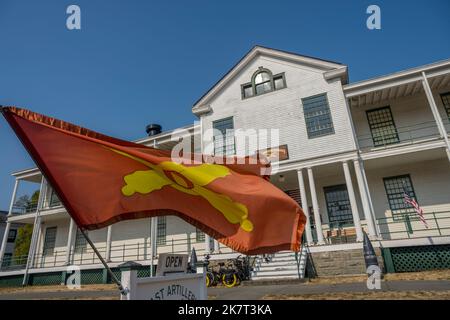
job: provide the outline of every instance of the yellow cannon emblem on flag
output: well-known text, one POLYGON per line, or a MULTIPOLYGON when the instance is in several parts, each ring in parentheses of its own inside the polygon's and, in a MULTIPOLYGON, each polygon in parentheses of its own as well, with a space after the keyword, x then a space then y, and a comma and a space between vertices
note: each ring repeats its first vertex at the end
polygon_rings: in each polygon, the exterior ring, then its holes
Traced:
POLYGON ((229 169, 225 166, 213 164, 203 164, 196 166, 189 167, 170 161, 164 161, 157 165, 151 163, 147 161, 115 149, 109 148, 111 150, 121 155, 132 159, 152 169, 153 170, 137 171, 124 177, 125 184, 122 188, 122 194, 126 196, 131 196, 137 193, 144 194, 148 194, 165 186, 170 186, 177 190, 191 195, 203 197, 215 208, 222 213, 227 220, 233 224, 239 224, 244 231, 251 232, 253 229, 253 223, 248 218, 248 210, 246 206, 240 203, 234 201, 228 196, 214 192, 204 187, 218 178, 224 177, 230 174, 229 169))

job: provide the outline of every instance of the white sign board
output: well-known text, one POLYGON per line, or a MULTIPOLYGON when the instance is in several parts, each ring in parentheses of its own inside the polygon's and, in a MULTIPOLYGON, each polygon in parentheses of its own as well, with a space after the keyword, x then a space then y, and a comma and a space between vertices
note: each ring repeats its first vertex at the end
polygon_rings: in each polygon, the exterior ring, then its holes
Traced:
POLYGON ((159 276, 163 276, 172 273, 186 273, 188 265, 188 255, 184 254, 173 254, 163 253, 159 255, 157 268, 156 275, 159 276))
POLYGON ((122 300, 207 300, 207 292, 206 288, 205 275, 201 273, 195 274, 173 274, 168 276, 139 278, 137 276, 137 271, 122 271, 122 285, 129 290, 127 296, 121 296, 122 300))

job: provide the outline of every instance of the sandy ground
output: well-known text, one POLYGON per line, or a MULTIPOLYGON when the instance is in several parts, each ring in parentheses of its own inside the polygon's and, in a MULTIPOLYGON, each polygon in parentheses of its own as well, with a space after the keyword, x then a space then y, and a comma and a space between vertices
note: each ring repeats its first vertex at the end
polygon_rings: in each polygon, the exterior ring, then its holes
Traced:
MULTIPOLYGON (((425 280, 450 280, 450 270, 438 270, 436 271, 428 271, 408 273, 400 273, 384 274, 382 280, 385 281, 391 281, 398 280, 396 281, 425 280)), ((346 276, 326 277, 322 277, 309 280, 307 283, 312 284, 332 284, 347 283, 366 282, 367 276, 365 275, 359 275, 355 276, 346 276)))
MULTIPOLYGON (((444 290, 437 291, 373 291, 359 292, 359 290, 352 292, 323 292, 292 294, 285 294, 281 293, 268 294, 262 293, 260 298, 272 300, 276 299, 291 300, 332 300, 355 299, 359 300, 376 299, 433 299, 446 300, 450 299, 450 290, 444 290)), ((36 299, 42 298, 47 299, 52 299, 56 296, 60 299, 86 299, 88 295, 90 300, 115 300, 119 298, 116 285, 112 284, 104 285, 83 285, 81 290, 71 290, 64 286, 57 285, 53 286, 31 286, 23 288, 19 287, 9 288, 0 288, 0 295, 8 296, 10 295, 19 297, 24 295, 36 299), (40 297, 39 293, 48 293, 40 297), (51 293, 60 293, 55 295, 51 293)), ((388 283, 392 281, 436 280, 450 280, 450 270, 443 270, 441 271, 435 271, 411 273, 388 274, 383 277, 383 282, 388 283)), ((351 284, 364 283, 368 277, 364 275, 358 276, 325 277, 313 279, 303 284, 307 286, 316 289, 328 285, 351 284)), ((214 295, 212 291, 209 299, 214 299, 214 295)), ((231 289, 225 289, 226 292, 231 289)))
POLYGON ((265 300, 450 300, 450 290, 448 291, 392 291, 384 292, 386 291, 378 292, 351 292, 347 293, 343 292, 335 293, 311 294, 289 295, 267 295, 262 298, 265 300))
MULTIPOLYGON (((49 285, 47 286, 30 286, 22 288, 22 287, 0 288, 0 293, 19 293, 17 292, 24 293, 31 293, 36 292, 34 293, 45 292, 59 292, 70 291, 67 287, 59 285, 49 285)), ((81 286, 81 291, 109 291, 114 290, 118 287, 114 284, 100 284, 96 285, 85 285, 81 286)))

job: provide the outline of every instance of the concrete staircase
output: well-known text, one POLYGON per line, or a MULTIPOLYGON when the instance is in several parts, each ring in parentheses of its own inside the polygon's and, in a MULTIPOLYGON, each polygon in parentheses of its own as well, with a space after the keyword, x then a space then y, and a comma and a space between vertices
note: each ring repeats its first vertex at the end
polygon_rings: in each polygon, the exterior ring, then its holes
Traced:
POLYGON ((305 247, 302 246, 302 250, 298 254, 299 263, 298 263, 294 252, 290 251, 280 251, 270 257, 269 261, 265 260, 262 255, 257 257, 252 273, 252 281, 270 280, 293 279, 303 279, 305 275, 305 271, 307 258, 307 253, 305 247))

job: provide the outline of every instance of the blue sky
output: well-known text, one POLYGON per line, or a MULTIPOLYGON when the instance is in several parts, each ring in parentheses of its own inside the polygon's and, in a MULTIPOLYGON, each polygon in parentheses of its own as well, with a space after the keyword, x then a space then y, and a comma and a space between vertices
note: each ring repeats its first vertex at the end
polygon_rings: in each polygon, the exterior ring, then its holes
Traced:
MULTIPOLYGON (((59 118, 120 138, 133 140, 144 136, 146 123, 159 123, 167 130, 191 123, 194 119, 191 109, 192 104, 252 47, 257 44, 341 62, 349 66, 351 82, 439 60, 450 58, 449 20, 450 4, 449 0, 405 1, 306 1, 222 0, 138 1, 62 0, 42 1, 0 0, 0 105, 16 105, 59 118), (82 29, 77 31, 66 30, 66 7, 75 3, 81 7, 82 29), (382 30, 371 30, 366 29, 366 9, 372 3, 381 7, 382 30)), ((0 121, 0 210, 8 207, 13 185, 11 172, 31 167, 33 163, 2 117, 0 121)))

